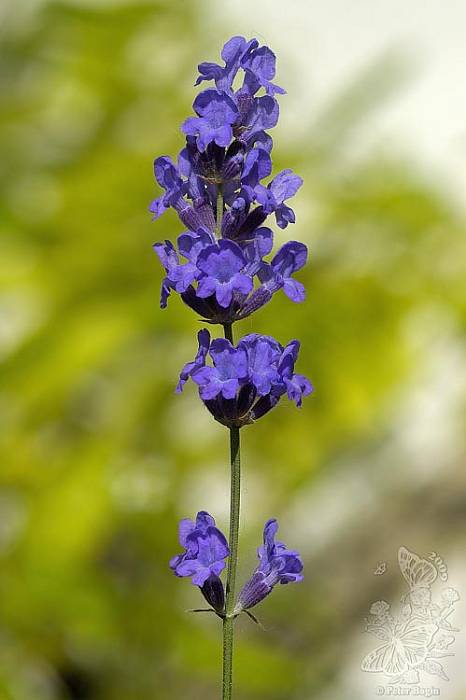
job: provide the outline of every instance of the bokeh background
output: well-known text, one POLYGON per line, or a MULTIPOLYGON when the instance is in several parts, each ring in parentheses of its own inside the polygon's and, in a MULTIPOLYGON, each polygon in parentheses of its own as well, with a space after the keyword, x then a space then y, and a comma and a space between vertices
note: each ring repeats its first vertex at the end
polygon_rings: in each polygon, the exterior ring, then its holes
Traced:
MULTIPOLYGON (((275 591, 258 612, 267 632, 241 619, 237 631, 237 700, 346 700, 372 698, 379 680, 360 671, 361 658, 376 645, 362 630, 373 600, 398 601, 403 589, 395 553, 403 544, 423 557, 436 550, 448 564, 451 584, 466 598, 465 347, 465 209, 463 204, 466 146, 465 3, 406 1, 226 2, 158 0, 147 2, 4 0, 0 12, 0 361, 0 700, 180 700, 219 698, 220 630, 217 619, 184 613, 200 602, 193 587, 173 577, 166 563, 178 550, 176 521, 205 507, 226 527, 228 498, 227 433, 201 406, 192 385, 180 398, 172 392, 180 366, 193 356, 198 320, 174 297, 164 313, 157 307, 162 272, 150 244, 179 234, 180 224, 170 212, 154 225, 146 208, 156 192, 151 159, 160 154, 176 154, 182 145, 178 125, 190 111, 197 62, 216 59, 223 42, 236 32, 261 38, 279 53, 279 81, 290 93, 281 99, 282 124, 275 131, 275 168, 293 167, 306 181, 295 202, 298 221, 291 234, 311 247, 310 263, 300 276, 309 291, 306 303, 295 306, 279 294, 268 307, 237 326, 237 333, 262 332, 303 341, 298 369, 312 378, 316 391, 300 411, 285 403, 243 435, 244 493, 240 578, 252 570, 264 520, 277 516, 285 540, 302 551, 306 564, 306 582, 275 591), (385 576, 372 575, 378 560, 389 563, 385 576)), ((465 700, 466 612, 460 601, 455 623, 463 629, 445 666, 451 681, 431 678, 446 700, 465 700)))

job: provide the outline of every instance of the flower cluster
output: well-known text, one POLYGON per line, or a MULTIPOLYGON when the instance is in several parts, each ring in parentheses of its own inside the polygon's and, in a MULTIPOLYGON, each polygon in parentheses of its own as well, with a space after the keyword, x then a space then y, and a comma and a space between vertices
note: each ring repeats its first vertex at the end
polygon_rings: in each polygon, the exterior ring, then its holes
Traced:
POLYGON ((209 332, 204 328, 198 334, 199 349, 194 360, 186 364, 181 372, 177 389, 180 393, 189 377, 198 385, 200 397, 215 419, 226 426, 240 427, 253 422, 264 415, 273 408, 285 393, 297 406, 301 406, 302 398, 312 392, 312 386, 307 378, 300 374, 294 373, 294 366, 299 350, 299 341, 293 340, 284 347, 271 336, 252 334, 243 337, 235 347, 227 339, 215 339, 211 341, 209 332), (212 366, 206 365, 207 355, 212 359, 212 366))
MULTIPOLYGON (((204 511, 197 513, 196 522, 189 519, 181 519, 179 527, 179 541, 186 551, 170 560, 170 566, 178 577, 191 577, 192 583, 200 588, 205 598, 217 614, 224 616, 225 596, 224 587, 219 575, 225 567, 225 559, 230 555, 225 536, 216 528, 214 518, 204 511)), ((258 604, 270 593, 275 585, 302 581, 303 564, 298 552, 287 549, 285 544, 275 541, 278 525, 276 519, 269 519, 264 526, 263 545, 258 548, 259 565, 240 592, 235 608, 235 615, 258 604)))
POLYGON ((161 306, 165 308, 171 291, 179 293, 186 304, 208 322, 226 324, 245 318, 268 302, 276 291, 282 289, 293 302, 302 302, 305 296, 304 286, 291 276, 306 263, 307 251, 305 244, 293 241, 284 244, 270 260, 265 259, 273 249, 273 232, 264 223, 269 215, 274 215, 277 225, 282 228, 295 221, 294 211, 286 203, 299 189, 303 180, 289 169, 282 170, 267 185, 262 182, 272 174, 272 140, 267 131, 276 125, 280 109, 274 95, 285 91, 271 82, 275 74, 275 56, 267 46, 260 47, 256 39, 248 41, 242 37, 234 37, 225 44, 222 53, 224 67, 213 63, 200 63, 198 83, 214 80, 215 87, 204 90, 195 99, 193 107, 197 116, 186 119, 182 126, 187 141, 175 164, 168 155, 157 158, 154 164, 155 178, 165 192, 151 203, 150 209, 156 219, 170 207, 175 210, 187 230, 179 236, 176 247, 169 241, 155 244, 154 248, 166 272, 161 291, 161 306), (241 87, 233 88, 240 70, 243 75, 241 87))

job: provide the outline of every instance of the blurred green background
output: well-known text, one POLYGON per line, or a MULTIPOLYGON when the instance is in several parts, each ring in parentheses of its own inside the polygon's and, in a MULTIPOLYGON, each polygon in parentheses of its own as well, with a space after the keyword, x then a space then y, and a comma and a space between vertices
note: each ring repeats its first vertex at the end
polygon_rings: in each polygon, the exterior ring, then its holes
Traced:
MULTIPOLYGON (((173 296, 166 311, 157 308, 162 272, 150 244, 179 234, 180 224, 171 212, 153 224, 146 208, 155 194, 151 160, 158 154, 176 154, 182 145, 178 126, 190 110, 197 62, 216 59, 224 40, 239 30, 227 25, 203 31, 204 2, 92 3, 40 2, 35 7, 19 0, 4 8, 0 41, 0 363, 0 700, 163 700, 219 697, 220 627, 217 619, 183 612, 200 601, 189 582, 175 579, 166 564, 177 550, 177 520, 206 508, 226 527, 228 498, 228 433, 203 408, 192 385, 179 397, 173 391, 179 369, 194 353, 198 320, 173 296)), ((396 91, 406 72, 396 56, 386 53, 316 115, 303 110, 306 139, 276 130, 274 168, 293 167, 306 182, 295 202, 297 225, 277 234, 277 242, 289 235, 310 245, 310 263, 300 276, 309 291, 306 303, 294 306, 280 293, 266 309, 237 326, 237 335, 255 331, 303 341, 298 370, 311 377, 316 391, 300 411, 284 403, 255 426, 243 430, 244 494, 240 578, 253 569, 264 520, 277 516, 284 540, 304 553, 307 577, 300 587, 281 587, 257 611, 268 632, 240 619, 237 635, 237 700, 373 697, 373 690, 361 686, 360 658, 371 649, 361 632, 371 601, 396 594, 401 582, 394 562, 381 580, 371 575, 377 560, 395 561, 397 548, 404 544, 423 556, 435 549, 450 563, 451 583, 466 595, 466 484, 463 435, 465 404, 465 216, 431 171, 426 178, 393 143, 389 154, 376 148, 356 161, 343 157, 357 130, 364 132, 367 114, 396 91)), ((464 636, 441 693, 448 700, 465 700, 466 680, 459 659, 466 654, 464 636)), ((294 67, 279 72, 278 82, 287 86, 294 67)), ((288 96, 280 104, 285 119, 288 96)))

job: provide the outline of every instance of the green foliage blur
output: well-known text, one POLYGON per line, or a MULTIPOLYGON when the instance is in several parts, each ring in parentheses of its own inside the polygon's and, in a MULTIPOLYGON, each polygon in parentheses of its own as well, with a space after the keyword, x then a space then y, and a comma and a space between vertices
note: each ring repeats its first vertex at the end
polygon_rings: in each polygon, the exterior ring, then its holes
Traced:
MULTIPOLYGON (((198 593, 187 582, 174 579, 166 563, 178 551, 177 520, 207 508, 226 528, 228 499, 227 432, 204 411, 192 386, 180 397, 172 392, 180 367, 194 354, 199 320, 173 296, 166 311, 157 308, 162 271, 150 245, 180 233, 180 224, 171 212, 154 225, 146 208, 155 194, 151 160, 158 154, 176 154, 182 145, 178 126, 190 110, 197 62, 215 59, 229 28, 215 38, 201 34, 196 3, 154 1, 138 4, 69 3, 56 1, 39 3, 35 11, 13 1, 5 12, 0 38, 0 253, 0 700, 149 700, 215 698, 219 697, 220 629, 218 619, 184 612, 199 605, 198 593)), ((264 520, 277 516, 284 540, 303 549, 308 577, 302 586, 279 588, 257 612, 269 633, 240 619, 237 634, 237 700, 312 698, 335 680, 343 642, 362 621, 372 580, 360 563, 382 557, 390 529, 394 551, 399 544, 400 512, 412 513, 405 523, 415 544, 428 549, 436 532, 447 547, 464 532, 464 470, 459 470, 459 450, 438 451, 432 483, 421 477, 425 442, 399 442, 414 413, 427 433, 444 424, 451 449, 465 404, 459 398, 448 415, 412 408, 410 401, 426 385, 428 402, 440 391, 437 369, 454 371, 464 318, 464 220, 442 190, 397 154, 375 153, 356 162, 343 156, 368 112, 391 88, 392 74, 382 64, 369 70, 317 120, 310 115, 307 143, 275 144, 275 168, 293 167, 306 181, 296 201, 297 225, 285 232, 310 245, 310 263, 300 276, 309 291, 306 303, 294 306, 281 294, 262 312, 236 326, 236 333, 260 332, 303 342, 298 369, 312 379, 316 391, 300 411, 284 403, 264 420, 243 431, 244 495, 240 579, 252 570, 264 520), (315 492, 329 478, 324 511, 317 514, 315 492), (414 492, 423 490, 427 513, 413 516, 414 492), (437 504, 427 484, 444 484, 447 495, 437 504), (355 518, 347 528, 339 515, 353 501, 355 518), (347 487, 357 475, 373 496, 369 506, 364 489, 347 487), (398 474, 387 486, 386 473, 398 474)))

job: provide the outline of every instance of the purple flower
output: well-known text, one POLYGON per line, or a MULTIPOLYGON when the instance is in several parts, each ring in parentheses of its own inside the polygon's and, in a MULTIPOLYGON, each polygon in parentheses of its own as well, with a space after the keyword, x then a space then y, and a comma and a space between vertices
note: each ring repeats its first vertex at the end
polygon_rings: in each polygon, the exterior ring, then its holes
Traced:
POLYGON ((187 231, 180 235, 177 240, 179 253, 191 263, 196 264, 198 257, 202 250, 215 243, 215 238, 211 232, 201 229, 200 228, 197 232, 187 231))
POLYGON ((244 255, 247 260, 247 264, 244 271, 251 276, 257 275, 264 266, 263 258, 271 252, 273 245, 273 234, 271 230, 266 227, 260 227, 254 231, 253 237, 249 233, 244 233, 235 240, 243 246, 243 251, 244 255))
POLYGON ((178 170, 181 176, 186 179, 185 186, 187 196, 191 199, 196 206, 198 208, 208 201, 206 188, 206 184, 202 177, 203 173, 203 161, 202 154, 198 151, 195 137, 188 136, 186 140, 186 147, 181 150, 178 156, 178 170))
POLYGON ((284 347, 272 337, 256 334, 246 335, 235 348, 227 339, 215 339, 208 345, 208 337, 199 335, 199 349, 194 362, 186 364, 180 375, 178 390, 182 390, 189 376, 198 386, 201 399, 217 421, 229 427, 234 426, 241 427, 251 423, 264 415, 276 405, 284 393, 300 407, 303 398, 312 392, 312 386, 307 378, 302 375, 293 373, 299 350, 299 341, 293 340, 284 347), (212 361, 212 365, 207 364, 208 355, 212 361))
POLYGON ((299 341, 293 339, 286 347, 280 359, 279 370, 282 380, 286 388, 287 395, 289 399, 294 401, 299 408, 302 404, 302 398, 306 396, 313 390, 307 378, 303 375, 294 373, 294 366, 298 357, 300 345, 299 341))
POLYGON ((182 198, 183 192, 183 182, 176 167, 168 156, 162 156, 154 160, 154 174, 159 185, 165 190, 165 194, 161 196, 152 202, 149 208, 154 215, 155 220, 168 208, 175 205, 178 199, 182 198))
POLYGON ((264 149, 260 147, 250 149, 245 159, 241 179, 242 184, 250 187, 255 188, 263 178, 268 177, 272 171, 272 163, 269 153, 264 149))
POLYGON ((213 361, 213 367, 204 366, 197 369, 191 374, 192 378, 199 387, 200 396, 204 400, 214 399, 220 394, 226 399, 231 399, 235 397, 241 383, 247 376, 248 370, 247 357, 244 350, 234 348, 228 340, 222 339, 215 339, 210 346, 209 353, 213 361))
POLYGON ((244 88, 251 94, 255 94, 260 87, 264 87, 268 95, 272 96, 276 93, 285 94, 284 89, 270 82, 275 77, 276 65, 276 56, 267 46, 258 47, 258 42, 254 40, 250 45, 241 60, 241 67, 246 71, 244 88))
POLYGON ((198 67, 200 75, 197 79, 195 85, 199 85, 203 80, 214 80, 218 91, 234 94, 232 88, 234 80, 240 68, 244 71, 244 80, 243 85, 239 91, 239 95, 246 93, 252 96, 263 86, 267 94, 272 96, 276 93, 284 94, 285 90, 271 82, 275 75, 276 67, 276 56, 267 46, 259 46, 257 39, 247 40, 241 36, 234 36, 224 45, 221 56, 225 63, 224 67, 215 63, 207 62, 201 63, 198 67))
POLYGON ((287 584, 293 582, 299 582, 303 580, 302 570, 303 566, 301 558, 298 552, 293 550, 288 550, 285 544, 275 541, 275 536, 278 530, 278 523, 276 519, 271 519, 266 522, 264 529, 263 544, 258 550, 259 565, 249 581, 245 584, 240 593, 235 611, 237 613, 255 606, 268 595, 276 584, 287 584))
POLYGON ((166 308, 167 304, 167 301, 172 289, 176 289, 180 278, 180 265, 177 253, 173 245, 170 241, 167 240, 163 243, 156 243, 153 247, 161 262, 164 267, 167 274, 162 283, 161 289, 160 304, 161 308, 166 308))
POLYGON ((262 336, 258 334, 251 334, 244 337, 238 344, 238 348, 244 349, 247 357, 249 374, 249 379, 257 391, 258 396, 264 396, 270 393, 273 384, 277 384, 280 380, 280 375, 278 370, 278 366, 282 353, 283 349, 279 343, 273 338, 269 336, 262 336))
POLYGON ((196 295, 202 299, 214 295, 220 306, 226 308, 230 305, 234 292, 246 295, 253 289, 253 283, 252 278, 241 272, 246 265, 246 259, 240 247, 234 242, 227 240, 220 240, 218 244, 210 245, 200 253, 196 265, 203 274, 199 281, 196 295))
POLYGON ((231 91, 233 81, 236 75, 240 65, 241 59, 249 47, 256 40, 247 41, 243 36, 234 36, 224 45, 221 56, 225 63, 225 67, 222 67, 215 63, 204 62, 199 65, 198 68, 201 75, 197 78, 195 85, 199 85, 203 80, 214 80, 219 91, 227 92, 231 91))
POLYGON ((279 107, 277 101, 272 97, 266 95, 249 100, 244 105, 248 107, 244 112, 241 120, 242 128, 245 133, 240 137, 249 145, 258 138, 262 138, 263 132, 276 126, 279 116, 279 107))
POLYGON ((215 222, 212 209, 208 204, 208 198, 205 185, 197 176, 193 169, 189 169, 185 156, 185 148, 180 154, 177 168, 168 156, 163 156, 154 161, 154 170, 157 182, 165 190, 164 194, 153 201, 149 208, 156 219, 160 216, 170 207, 174 208, 183 223, 193 231, 202 228, 206 230, 214 230, 215 222), (185 194, 193 200, 194 206, 190 205, 185 199, 185 194), (187 177, 187 180, 183 180, 183 176, 187 177))
POLYGON ((197 145, 200 151, 205 151, 208 145, 213 142, 222 147, 228 146, 233 136, 232 126, 237 120, 239 115, 238 110, 233 100, 225 93, 220 93, 215 90, 205 90, 196 97, 193 106, 199 117, 190 117, 182 124, 182 129, 185 134, 197 137, 197 145))
POLYGON ((179 539, 181 546, 186 549, 183 553, 174 557, 170 562, 170 567, 178 577, 191 577, 192 583, 202 588, 210 577, 218 577, 225 567, 225 560, 229 554, 229 549, 226 538, 219 529, 215 527, 215 519, 203 510, 197 514, 196 523, 189 519, 181 520, 179 526, 179 539))
POLYGON ((163 243, 156 243, 153 247, 161 262, 164 267, 167 274, 162 282, 160 304, 163 309, 167 306, 167 300, 172 289, 180 293, 184 292, 200 273, 193 263, 184 264, 180 264, 178 255, 172 243, 168 240, 163 243))
POLYGON ((258 274, 265 287, 272 293, 283 287, 285 294, 293 301, 297 303, 302 302, 305 298, 305 289, 303 284, 293 279, 291 275, 300 269, 306 264, 308 251, 306 246, 299 242, 293 241, 289 241, 281 247, 272 260, 270 264, 263 264, 258 274))
POLYGON ((153 247, 167 273, 162 283, 160 304, 162 308, 166 308, 168 297, 172 289, 181 294, 186 291, 189 286, 203 274, 196 264, 200 252, 212 244, 214 239, 211 233, 202 229, 197 232, 187 231, 178 237, 178 243, 179 253, 189 262, 181 263, 177 252, 172 243, 168 240, 163 243, 156 243, 153 247))
POLYGON ((277 223, 280 228, 285 228, 290 223, 295 223, 295 218, 294 213, 291 208, 284 204, 285 200, 294 196, 303 183, 303 179, 294 174, 291 169, 286 169, 277 174, 267 187, 259 184, 255 189, 255 195, 257 200, 263 207, 266 213, 275 213, 277 223))
POLYGON ((196 370, 205 366, 205 361, 210 344, 210 334, 208 330, 204 329, 197 333, 198 340, 198 351, 194 360, 194 361, 186 363, 181 372, 178 384, 176 388, 176 393, 181 393, 184 385, 196 370))

